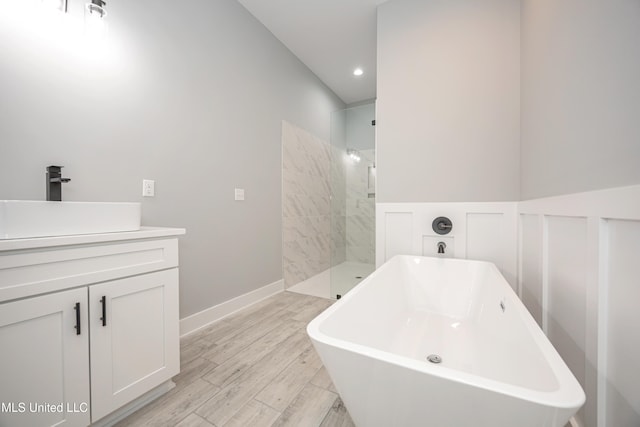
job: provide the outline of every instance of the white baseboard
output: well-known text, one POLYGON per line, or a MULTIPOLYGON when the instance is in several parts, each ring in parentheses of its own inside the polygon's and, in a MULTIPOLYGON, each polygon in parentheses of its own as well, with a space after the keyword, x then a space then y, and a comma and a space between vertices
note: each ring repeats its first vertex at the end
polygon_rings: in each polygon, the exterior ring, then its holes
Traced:
POLYGON ((284 291, 284 280, 279 280, 272 283, 245 294, 239 296, 189 316, 180 320, 180 335, 183 337, 196 331, 235 312, 260 301, 270 296, 284 291))
POLYGON ((108 415, 93 423, 92 423, 90 427, 111 427, 135 412, 168 392, 176 386, 173 381, 170 380, 156 387, 108 415))

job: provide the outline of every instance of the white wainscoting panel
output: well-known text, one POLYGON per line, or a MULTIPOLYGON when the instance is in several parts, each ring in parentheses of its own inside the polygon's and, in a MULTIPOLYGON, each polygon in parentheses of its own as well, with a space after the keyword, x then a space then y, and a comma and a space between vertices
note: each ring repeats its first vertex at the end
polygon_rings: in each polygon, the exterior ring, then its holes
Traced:
POLYGON ((546 301, 543 319, 543 328, 552 343, 580 383, 585 389, 586 306, 587 284, 587 218, 574 217, 548 216, 546 220, 546 279, 543 283, 543 297, 546 301))
POLYGON ((523 301, 536 318, 541 314, 544 327, 554 345, 583 386, 588 399, 577 417, 585 427, 613 427, 640 426, 640 335, 637 331, 640 319, 640 185, 630 186, 519 202, 519 284, 523 301))
POLYGON ((541 273, 542 275, 542 229, 540 218, 536 215, 528 215, 524 214, 520 216, 520 225, 519 248, 520 252, 519 261, 519 272, 518 277, 520 282, 519 287, 521 294, 521 299, 541 328, 542 326, 542 307, 543 295, 541 273))
POLYGON ((385 260, 399 254, 406 254, 412 251, 413 225, 413 212, 389 212, 384 218, 384 228, 383 251, 377 250, 378 253, 383 252, 385 260))
POLYGON ((503 213, 467 213, 466 257, 469 259, 474 259, 492 262, 502 271, 504 272, 505 252, 511 248, 505 247, 505 222, 503 213))
POLYGON ((608 266, 606 302, 606 351, 605 355, 606 383, 604 389, 605 413, 602 417, 605 426, 640 426, 640 333, 638 329, 640 322, 640 230, 640 221, 608 220, 607 262, 608 266))
POLYGON ((376 203, 376 265, 380 266, 393 256, 399 254, 437 256, 437 244, 441 241, 446 243, 445 257, 487 260, 495 263, 507 280, 515 289, 517 285, 517 202, 489 202, 487 203, 376 203), (449 217, 453 224, 452 231, 443 237, 432 231, 432 221, 439 216, 449 217))
POLYGON ((640 334, 637 329, 640 324, 640 185, 629 186, 518 202, 476 203, 377 203, 376 208, 376 263, 378 267, 395 254, 433 255, 438 241, 446 241, 449 252, 444 256, 490 260, 500 267, 504 276, 517 290, 523 301, 581 383, 587 396, 586 404, 577 415, 578 422, 587 427, 640 427, 640 334), (438 216, 450 217, 454 227, 445 240, 432 231, 431 222, 438 216))

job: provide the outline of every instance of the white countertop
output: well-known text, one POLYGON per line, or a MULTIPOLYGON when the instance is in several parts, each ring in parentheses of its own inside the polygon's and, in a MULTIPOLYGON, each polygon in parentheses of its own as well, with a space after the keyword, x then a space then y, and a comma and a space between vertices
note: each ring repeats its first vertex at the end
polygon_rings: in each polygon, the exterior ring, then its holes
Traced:
POLYGON ((145 227, 141 227, 140 230, 134 231, 93 234, 71 235, 50 237, 9 239, 0 240, 0 252, 6 251, 73 245, 87 244, 108 242, 158 238, 184 235, 187 231, 183 228, 145 227))

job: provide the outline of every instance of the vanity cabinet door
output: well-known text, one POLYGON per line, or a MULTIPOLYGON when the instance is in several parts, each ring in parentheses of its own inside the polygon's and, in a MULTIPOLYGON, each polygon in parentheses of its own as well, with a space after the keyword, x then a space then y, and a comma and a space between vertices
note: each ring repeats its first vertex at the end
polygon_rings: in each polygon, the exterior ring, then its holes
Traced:
POLYGON ((91 360, 91 371, 92 421, 94 422, 173 377, 179 369, 178 268, 146 274, 89 286, 89 293, 91 336, 90 344, 91 360))
POLYGON ((89 422, 89 332, 87 310, 87 288, 81 288, 0 304, 0 406, 0 426, 87 426, 89 422))

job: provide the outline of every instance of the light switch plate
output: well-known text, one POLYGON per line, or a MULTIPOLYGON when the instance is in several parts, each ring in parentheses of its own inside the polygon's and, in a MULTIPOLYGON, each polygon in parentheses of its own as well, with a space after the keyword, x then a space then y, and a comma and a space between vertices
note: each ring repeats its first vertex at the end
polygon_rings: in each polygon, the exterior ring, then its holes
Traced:
POLYGON ((235 200, 238 201, 244 201, 245 199, 245 190, 240 188, 235 188, 235 200))
POLYGON ((143 182, 143 186, 142 193, 143 197, 154 197, 155 195, 155 182, 154 180, 150 180, 144 179, 143 182))

